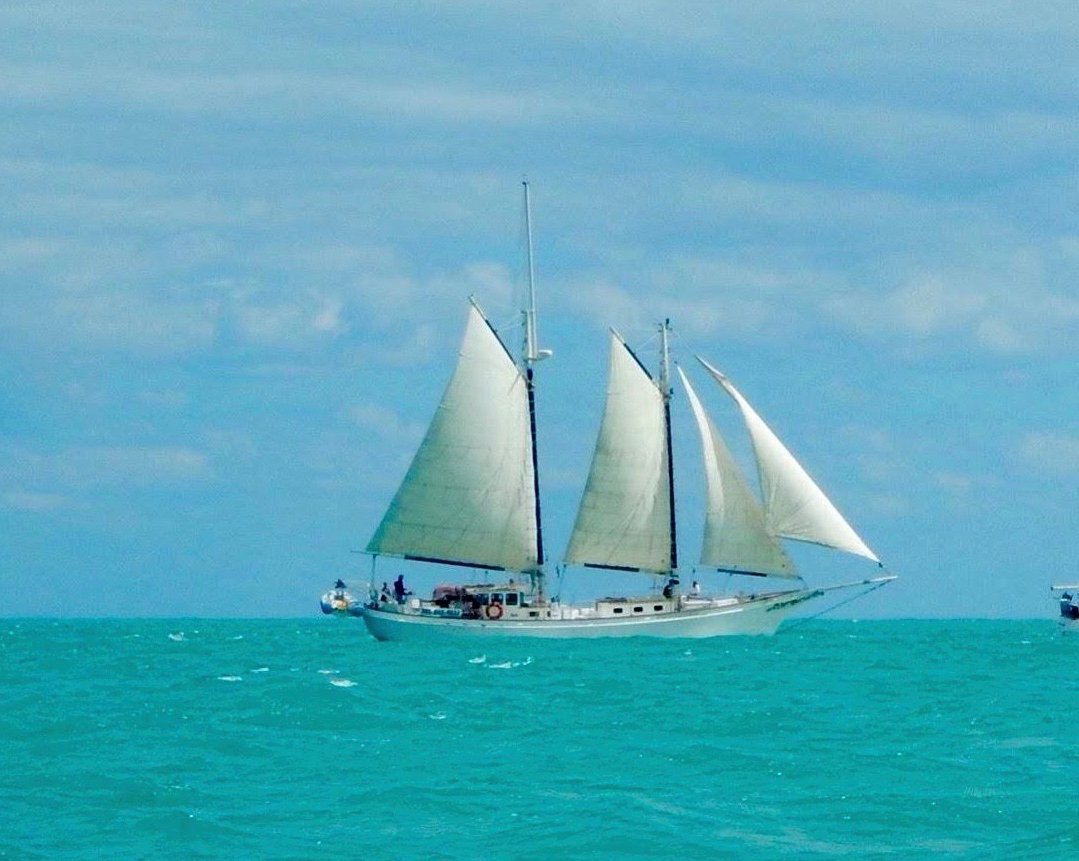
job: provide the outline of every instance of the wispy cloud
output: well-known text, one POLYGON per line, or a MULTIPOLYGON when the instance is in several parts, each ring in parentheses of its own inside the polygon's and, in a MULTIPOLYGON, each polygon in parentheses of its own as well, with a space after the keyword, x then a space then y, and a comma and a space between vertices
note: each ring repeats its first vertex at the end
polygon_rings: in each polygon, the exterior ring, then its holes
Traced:
POLYGON ((1043 474, 1058 476, 1079 476, 1079 435, 1067 432, 1051 431, 1031 431, 1023 436, 1018 445, 1018 455, 1022 464, 1043 474))
POLYGON ((59 494, 12 490, 2 493, 3 506, 11 510, 38 513, 47 513, 61 510, 72 504, 69 497, 59 494))
POLYGON ((360 427, 376 435, 380 440, 393 443, 402 448, 406 448, 410 442, 417 442, 422 436, 425 428, 423 424, 405 419, 391 408, 381 405, 366 403, 351 407, 350 414, 352 420, 360 427))
POLYGON ((1039 256, 1026 253, 1010 258, 989 252, 974 258, 965 266, 954 262, 946 269, 918 272, 914 263, 908 278, 882 295, 856 289, 830 296, 822 306, 839 320, 869 336, 891 340, 905 338, 924 341, 935 340, 944 348, 956 339, 968 348, 976 348, 995 355, 1073 352, 1079 342, 1079 300, 1049 286, 1044 270, 1030 263, 1039 256))
POLYGON ((979 504, 986 493, 1000 487, 1000 481, 996 476, 985 474, 954 472, 938 472, 933 477, 933 483, 953 511, 965 512, 971 510, 979 504))
POLYGON ((201 451, 184 447, 120 446, 78 446, 54 452, 9 443, 0 450, 0 466, 12 487, 6 493, 38 495, 45 499, 52 497, 62 498, 76 492, 105 487, 117 488, 168 487, 211 480, 215 474, 208 456, 201 451), (49 488, 45 490, 26 491, 25 487, 49 488))

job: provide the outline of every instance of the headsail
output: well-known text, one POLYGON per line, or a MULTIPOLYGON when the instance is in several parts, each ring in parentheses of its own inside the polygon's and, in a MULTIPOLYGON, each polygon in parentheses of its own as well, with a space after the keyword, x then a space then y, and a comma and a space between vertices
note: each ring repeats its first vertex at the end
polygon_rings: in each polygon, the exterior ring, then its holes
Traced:
POLYGON ((565 558, 567 563, 668 573, 672 568, 671 518, 667 439, 663 392, 617 333, 612 330, 608 387, 605 407, 589 477, 565 558))
POLYGON ((473 302, 456 367, 431 424, 399 490, 367 548, 368 552, 461 564, 524 571, 535 570, 538 565, 536 505, 528 395, 525 378, 482 313, 473 302))
POLYGON ((774 534, 767 529, 763 510, 735 462, 727 446, 705 410, 684 372, 679 367, 679 373, 695 418, 701 438, 708 499, 701 556, 702 565, 738 573, 796 578, 795 567, 774 534))
POLYGON ((760 473, 766 520, 770 531, 784 538, 819 544, 862 556, 878 562, 878 558, 857 534, 806 472, 725 375, 698 356, 698 360, 737 403, 751 437, 760 473))

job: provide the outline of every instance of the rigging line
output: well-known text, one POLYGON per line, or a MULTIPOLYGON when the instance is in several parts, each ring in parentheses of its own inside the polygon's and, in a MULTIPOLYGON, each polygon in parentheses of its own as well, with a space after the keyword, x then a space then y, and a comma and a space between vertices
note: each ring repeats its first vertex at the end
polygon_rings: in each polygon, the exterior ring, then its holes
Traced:
POLYGON ((511 331, 521 328, 525 325, 522 319, 519 311, 513 314, 511 318, 506 320, 506 322, 496 326, 492 323, 492 327, 498 332, 511 331))
POLYGON ((799 619, 794 621, 779 630, 782 632, 789 631, 847 604, 864 597, 877 589, 881 588, 892 581, 885 581, 874 584, 871 584, 865 591, 857 593, 819 612, 799 619))

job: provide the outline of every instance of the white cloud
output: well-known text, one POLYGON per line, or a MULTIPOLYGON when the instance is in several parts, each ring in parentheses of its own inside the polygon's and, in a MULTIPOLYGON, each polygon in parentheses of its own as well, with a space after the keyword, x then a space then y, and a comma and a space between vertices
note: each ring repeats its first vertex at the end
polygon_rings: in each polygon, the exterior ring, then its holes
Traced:
POLYGON ((933 483, 940 492, 943 500, 953 512, 968 512, 982 503, 982 501, 1000 486, 1000 479, 993 475, 955 472, 938 472, 933 477, 933 483))
POLYGON ((1019 459, 1024 465, 1041 473, 1060 476, 1079 476, 1079 435, 1063 432, 1044 431, 1036 433, 1032 431, 1023 436, 1019 443, 1018 452, 1019 459))
POLYGON ((354 406, 350 411, 351 418, 360 427, 373 433, 382 440, 399 445, 405 445, 410 442, 417 441, 422 437, 425 427, 420 423, 407 420, 390 408, 376 404, 367 403, 354 406))
POLYGON ((215 309, 211 302, 187 301, 166 295, 152 289, 128 289, 104 287, 92 292, 66 293, 54 298, 47 311, 48 318, 41 321, 51 330, 44 336, 48 338, 59 336, 94 350, 118 348, 153 355, 181 353, 205 347, 212 343, 216 330, 215 309), (50 328, 59 325, 59 331, 50 328))
POLYGON ((897 327, 920 338, 935 335, 966 326, 983 311, 987 302, 987 297, 961 285, 948 284, 940 275, 933 274, 926 276, 918 277, 898 288, 886 297, 883 310, 885 316, 897 327))
POLYGON ((867 509, 883 517, 904 517, 912 513, 913 507, 910 499, 893 494, 881 493, 872 493, 866 496, 867 509))
POLYGON ((583 315, 595 320, 609 321, 609 325, 622 331, 630 331, 643 328, 651 323, 650 317, 644 301, 617 285, 602 279, 577 284, 569 293, 568 299, 583 315))
POLYGON ((314 342, 322 343, 325 338, 341 335, 350 328, 345 318, 345 301, 339 296, 315 294, 302 295, 289 301, 264 304, 271 296, 263 294, 269 291, 259 291, 246 295, 236 294, 232 298, 234 304, 223 312, 224 318, 234 321, 238 333, 246 342, 267 347, 282 347, 297 348, 314 342))
MULTIPOLYGON (((34 485, 48 490, 37 491, 46 496, 64 496, 69 493, 103 487, 159 487, 205 482, 215 477, 208 455, 197 450, 180 446, 76 446, 52 453, 23 446, 7 445, 0 452, 0 465, 7 480, 16 486, 34 485)), ((12 490, 8 493, 21 493, 25 491, 12 490)))
POLYGON ((2 495, 3 503, 6 508, 18 511, 41 513, 53 512, 70 506, 71 502, 68 497, 60 494, 13 490, 6 492, 2 495))
POLYGON ((1079 300, 1052 290, 1041 267, 1029 265, 1030 256, 1041 256, 1026 249, 1012 254, 983 254, 964 262, 957 260, 936 271, 913 273, 891 291, 879 294, 869 290, 839 292, 823 300, 823 307, 838 320, 869 337, 895 341, 905 338, 936 342, 945 350, 957 342, 966 348, 977 347, 995 355, 1073 352, 1079 344, 1079 300))
POLYGON ((342 334, 346 328, 341 319, 341 313, 343 305, 342 301, 335 297, 323 297, 320 301, 319 307, 315 314, 312 324, 316 331, 332 335, 342 334))
POLYGON ((213 477, 213 470, 207 456, 199 451, 182 447, 100 447, 75 449, 65 456, 62 467, 74 481, 96 484, 120 484, 144 486, 205 481, 213 477))
POLYGON ((171 411, 177 411, 188 407, 191 401, 191 396, 189 392, 175 389, 147 389, 138 393, 137 397, 140 402, 158 410, 171 411))

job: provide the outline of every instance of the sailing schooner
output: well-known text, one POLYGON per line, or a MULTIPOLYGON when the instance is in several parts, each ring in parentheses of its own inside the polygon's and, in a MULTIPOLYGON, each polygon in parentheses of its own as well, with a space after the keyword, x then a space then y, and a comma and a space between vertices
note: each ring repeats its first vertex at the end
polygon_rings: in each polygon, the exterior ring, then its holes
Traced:
POLYGON ((472 301, 456 368, 409 470, 367 548, 370 554, 498 572, 502 580, 436 587, 430 599, 376 592, 373 561, 370 602, 355 610, 378 640, 393 640, 453 634, 548 637, 708 637, 729 634, 771 634, 796 607, 831 590, 859 586, 875 588, 895 578, 889 575, 819 588, 803 585, 779 538, 813 542, 880 562, 728 379, 702 359, 705 370, 737 402, 753 442, 765 500, 758 504, 683 371, 678 369, 700 431, 708 495, 701 565, 725 571, 800 581, 797 586, 721 598, 682 593, 678 569, 671 429, 668 323, 660 325, 660 371, 654 378, 617 332, 611 331, 607 396, 590 472, 564 560, 569 565, 652 574, 658 589, 646 596, 604 598, 583 606, 548 596, 539 489, 533 364, 551 353, 537 348, 528 184, 524 185, 529 254, 529 301, 523 314, 525 335, 522 356, 516 361, 476 303, 472 301))

